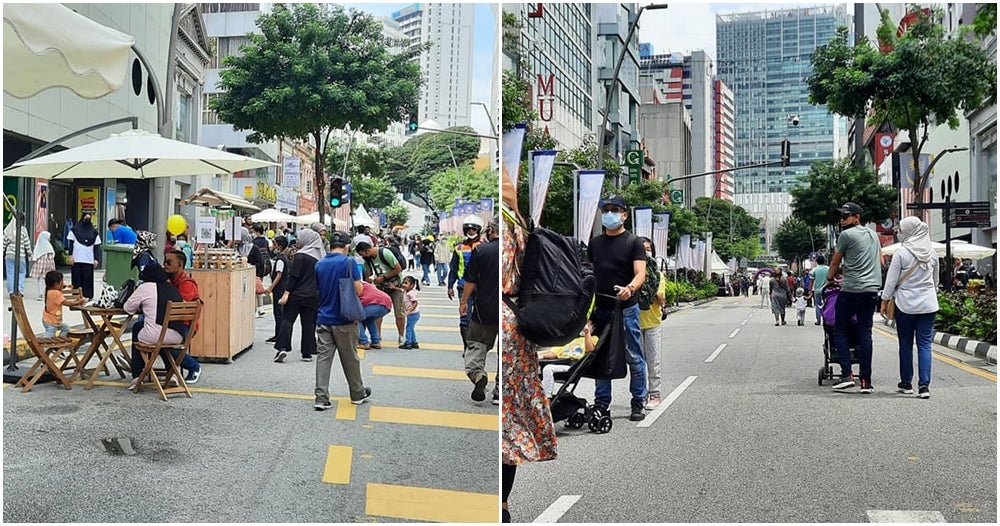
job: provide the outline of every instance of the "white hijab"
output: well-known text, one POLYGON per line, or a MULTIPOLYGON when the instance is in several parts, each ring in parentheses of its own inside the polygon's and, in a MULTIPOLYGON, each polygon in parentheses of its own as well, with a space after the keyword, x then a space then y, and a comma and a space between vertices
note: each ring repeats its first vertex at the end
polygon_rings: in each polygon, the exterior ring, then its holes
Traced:
POLYGON ((319 234, 310 229, 305 229, 301 231, 297 240, 298 250, 297 254, 307 254, 314 258, 318 261, 323 259, 326 255, 326 251, 324 247, 323 242, 319 234))
POLYGON ((902 239, 902 245, 908 249, 920 263, 926 263, 938 257, 932 246, 928 226, 915 216, 909 216, 900 221, 899 230, 899 234, 902 239))
POLYGON ((55 253, 50 241, 50 232, 46 231, 42 231, 39 235, 32 252, 32 260, 36 261, 45 255, 50 254, 54 255, 55 253))

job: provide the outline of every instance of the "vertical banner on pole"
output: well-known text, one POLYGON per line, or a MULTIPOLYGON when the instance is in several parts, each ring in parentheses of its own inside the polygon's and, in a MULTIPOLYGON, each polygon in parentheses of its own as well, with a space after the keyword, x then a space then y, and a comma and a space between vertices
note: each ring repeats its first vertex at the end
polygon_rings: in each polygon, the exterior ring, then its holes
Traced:
POLYGON ((704 271, 705 265, 705 255, 706 245, 705 241, 700 240, 696 242, 695 249, 695 255, 693 269, 700 271, 704 271))
POLYGON ((522 145, 526 130, 526 123, 517 123, 514 128, 503 134, 502 141, 502 171, 511 181, 515 189, 517 188, 522 145))
POLYGON ((667 259, 669 243, 669 227, 670 213, 662 213, 654 215, 653 230, 653 241, 656 248, 658 256, 665 260, 667 259))
POLYGON ((579 240, 585 244, 589 244, 590 235, 597 212, 597 207, 600 201, 600 195, 606 172, 602 170, 580 170, 579 175, 579 195, 577 223, 579 240))
POLYGON ((556 157, 557 151, 553 150, 541 150, 533 152, 533 175, 531 191, 530 216, 535 225, 540 224, 540 220, 544 206, 556 157))
POLYGON ((638 236, 653 240, 653 211, 651 207, 643 206, 643 207, 634 207, 633 217, 634 233, 638 236))
POLYGON ((677 264, 678 268, 684 268, 688 269, 692 268, 692 259, 690 254, 691 250, 691 238, 690 234, 683 234, 680 238, 677 254, 677 264))
POLYGON ((705 241, 704 258, 703 263, 704 267, 703 268, 706 276, 710 276, 712 267, 714 262, 713 237, 713 232, 710 231, 705 233, 706 240, 705 241))

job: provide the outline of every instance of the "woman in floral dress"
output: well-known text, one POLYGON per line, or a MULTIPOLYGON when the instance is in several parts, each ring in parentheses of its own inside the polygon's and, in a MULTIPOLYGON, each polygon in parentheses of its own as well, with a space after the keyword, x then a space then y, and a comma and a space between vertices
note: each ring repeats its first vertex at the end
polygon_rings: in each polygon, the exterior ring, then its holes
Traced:
MULTIPOLYGON (((514 314, 506 304, 502 302, 502 375, 503 381, 502 442, 503 522, 511 522, 507 501, 513 485, 517 465, 527 462, 550 460, 556 458, 556 438, 548 401, 540 380, 536 346, 527 341, 519 332, 514 314)), ((520 270, 526 244, 526 231, 519 225, 515 190, 505 173, 503 178, 503 206, 502 292, 508 295, 516 293, 520 280, 520 270)))

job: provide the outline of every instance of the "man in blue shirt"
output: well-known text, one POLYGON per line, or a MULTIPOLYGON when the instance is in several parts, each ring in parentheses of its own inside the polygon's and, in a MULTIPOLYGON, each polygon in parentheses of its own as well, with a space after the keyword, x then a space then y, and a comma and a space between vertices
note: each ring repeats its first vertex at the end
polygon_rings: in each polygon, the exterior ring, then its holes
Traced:
POLYGON ((318 412, 332 407, 329 392, 329 383, 334 354, 339 351, 341 364, 348 384, 351 402, 356 405, 364 403, 371 397, 371 389, 364 386, 357 349, 359 335, 357 323, 340 316, 340 279, 349 277, 353 280, 355 293, 360 297, 362 290, 361 277, 354 259, 347 256, 347 248, 351 242, 351 236, 345 232, 336 231, 331 234, 330 253, 315 265, 316 278, 319 291, 319 302, 316 325, 317 347, 315 399, 314 407, 318 412))
POLYGON ((123 219, 117 218, 109 220, 108 228, 112 235, 113 242, 116 244, 127 244, 134 245, 137 240, 137 233, 130 227, 126 225, 123 219))

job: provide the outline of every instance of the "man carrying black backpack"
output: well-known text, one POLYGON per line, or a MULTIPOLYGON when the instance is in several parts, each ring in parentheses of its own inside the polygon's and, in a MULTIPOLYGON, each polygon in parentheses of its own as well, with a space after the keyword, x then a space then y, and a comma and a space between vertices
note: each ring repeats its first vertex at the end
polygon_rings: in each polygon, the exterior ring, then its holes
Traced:
MULTIPOLYGON (((614 314, 615 301, 607 296, 615 296, 622 304, 626 335, 626 359, 629 365, 630 389, 632 395, 630 421, 642 421, 645 417, 644 408, 646 401, 646 365, 640 342, 638 292, 646 277, 646 254, 642 243, 639 238, 624 228, 628 208, 624 198, 613 195, 599 202, 605 233, 592 238, 587 248, 588 258, 592 264, 597 284, 595 306, 591 317, 597 334, 601 333, 614 314)), ((607 414, 611 401, 611 380, 596 379, 595 407, 607 414)))

